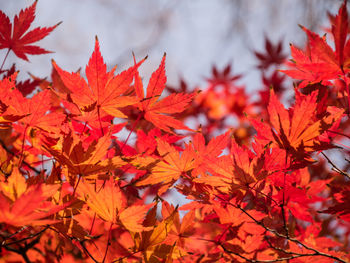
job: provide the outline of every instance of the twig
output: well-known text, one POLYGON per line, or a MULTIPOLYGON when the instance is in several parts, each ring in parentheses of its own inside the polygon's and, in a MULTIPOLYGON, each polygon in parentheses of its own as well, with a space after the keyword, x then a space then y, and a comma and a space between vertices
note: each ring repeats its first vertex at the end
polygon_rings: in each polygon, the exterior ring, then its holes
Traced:
POLYGON ((0 247, 4 247, 6 250, 14 252, 22 256, 24 260, 26 263, 30 263, 31 262, 28 257, 27 255, 27 251, 32 248, 38 243, 39 243, 41 236, 41 234, 49 228, 49 226, 46 226, 45 228, 38 232, 25 238, 11 242, 7 243, 5 243, 5 239, 0 246, 0 247), (34 238, 35 236, 36 238, 32 240, 28 243, 25 242, 24 246, 20 246, 19 243, 34 238), (14 245, 12 244, 18 244, 16 245, 20 248, 18 249, 16 249, 10 246, 10 245, 14 245))
POLYGON ((85 246, 84 243, 85 239, 84 241, 81 241, 79 242, 82 247, 84 251, 88 256, 89 257, 96 263, 99 263, 91 254, 85 246))
POLYGON ((291 260, 297 258, 309 256, 315 256, 315 254, 299 254, 288 257, 279 258, 271 260, 258 260, 250 259, 238 253, 225 248, 223 244, 220 244, 220 245, 226 253, 234 254, 235 255, 247 261, 247 262, 256 263, 270 263, 282 261, 286 261, 291 260))
POLYGON ((6 240, 3 241, 0 245, 0 247, 3 246, 5 247, 10 245, 17 244, 22 242, 33 238, 41 234, 46 231, 49 227, 50 226, 46 226, 45 228, 34 234, 30 235, 27 237, 7 243, 5 242, 6 240))
POLYGON ((8 50, 5 56, 1 66, 0 69, 0 74, 1 72, 3 67, 8 56, 11 49, 12 48, 8 48, 8 50))
POLYGON ((327 160, 332 166, 332 170, 333 170, 339 173, 340 174, 345 176, 349 179, 350 179, 350 175, 346 172, 337 167, 322 151, 321 153, 327 160))
POLYGON ((74 188, 72 195, 74 197, 78 186, 80 182, 82 176, 79 174, 78 176, 78 180, 74 188))
POLYGON ((108 238, 106 247, 104 256, 102 262, 103 263, 105 262, 107 255, 109 247, 111 244, 111 240, 110 242, 111 236, 111 234, 113 223, 111 223, 108 233, 108 238))
MULTIPOLYGON (((239 209, 255 222, 256 224, 261 226, 262 227, 267 231, 273 234, 278 237, 283 238, 299 245, 305 248, 306 249, 315 252, 310 255, 315 256, 321 256, 330 258, 338 261, 342 263, 347 263, 347 262, 338 257, 322 252, 319 251, 305 244, 297 239, 285 235, 280 233, 276 230, 268 227, 261 221, 259 221, 256 219, 251 215, 243 208, 239 205, 235 205, 229 202, 226 203, 228 204, 239 209)), ((245 258, 243 259, 248 260, 248 262, 265 262, 263 261, 250 261, 249 260, 245 258)), ((224 201, 227 201, 218 196, 216 194, 216 197, 224 201)), ((281 261, 279 260, 275 260, 273 261, 266 261, 268 262, 281 261)), ((298 257, 302 257, 300 255, 308 255, 306 254, 300 254, 298 257)))
POLYGON ((239 209, 249 217, 257 224, 261 226, 266 230, 271 233, 279 237, 284 238, 303 247, 308 250, 310 250, 314 252, 313 256, 322 256, 334 259, 340 261, 338 262, 346 263, 348 263, 347 262, 335 256, 325 253, 319 251, 309 246, 294 238, 288 237, 285 235, 281 234, 276 230, 270 228, 266 226, 265 226, 263 222, 257 220, 246 211, 246 210, 239 206, 236 207, 236 206, 230 203, 228 203, 235 207, 239 209))
POLYGON ((328 130, 326 131, 329 132, 339 135, 346 137, 350 139, 350 136, 336 131, 328 130))
MULTIPOLYGON (((283 199, 282 203, 280 207, 281 207, 281 212, 283 220, 283 225, 285 232, 286 235, 289 239, 289 232, 287 224, 285 208, 285 201, 286 203, 285 196, 286 178, 286 169, 283 174, 284 174, 283 179, 283 190, 282 195, 283 193, 283 199)), ((285 166, 287 166, 288 158, 288 149, 286 152, 285 162, 285 166)))
POLYGON ((31 263, 31 262, 28 257, 26 253, 26 251, 23 251, 21 246, 19 250, 18 249, 10 248, 12 247, 7 247, 5 248, 9 251, 11 251, 20 255, 21 255, 26 263, 31 263))

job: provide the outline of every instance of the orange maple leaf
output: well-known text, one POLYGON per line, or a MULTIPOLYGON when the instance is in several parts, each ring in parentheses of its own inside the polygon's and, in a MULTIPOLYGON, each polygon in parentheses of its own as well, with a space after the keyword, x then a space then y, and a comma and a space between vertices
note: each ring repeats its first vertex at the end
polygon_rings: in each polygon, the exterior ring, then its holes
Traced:
POLYGON ((47 200, 55 194, 60 186, 61 185, 56 185, 38 184, 28 187, 24 178, 16 167, 11 175, 7 184, 3 182, 0 189, 0 222, 19 227, 26 225, 42 225, 56 222, 52 218, 46 219, 50 216, 65 208, 69 203, 58 206, 47 200))
POLYGON ((99 116, 102 111, 116 117, 124 118, 128 117, 118 109, 136 103, 140 100, 135 96, 129 96, 130 90, 130 86, 138 67, 144 62, 145 58, 132 67, 116 76, 114 76, 115 67, 109 72, 107 72, 107 67, 103 60, 99 48, 99 40, 96 38, 94 51, 86 67, 85 72, 87 77, 88 83, 81 77, 80 73, 70 73, 63 70, 53 61, 53 66, 56 69, 64 84, 70 91, 69 95, 67 99, 70 100, 77 105, 83 111, 89 112, 90 111, 96 110, 99 116))
POLYGON ((280 159, 276 158, 276 153, 279 157, 283 156, 280 149, 277 148, 261 151, 252 152, 245 146, 240 147, 232 138, 231 145, 231 154, 218 157, 213 156, 207 159, 207 163, 206 166, 211 175, 207 174, 202 174, 200 178, 195 178, 193 182, 209 185, 220 191, 220 192, 227 193, 233 190, 247 190, 249 185, 265 179, 266 177, 275 172, 275 170, 282 168, 280 167, 274 167, 277 165, 271 164, 276 161, 280 161, 280 159))
POLYGON ((118 223, 122 225, 128 230, 132 232, 138 232, 147 229, 142 224, 147 212, 154 204, 142 205, 134 205, 128 206, 126 198, 120 189, 118 185, 116 185, 114 180, 112 177, 104 183, 102 182, 95 187, 101 190, 98 191, 91 185, 84 182, 79 183, 78 192, 82 197, 82 198, 91 209, 102 219, 113 224, 117 224, 118 223))
POLYGON ((70 134, 61 139, 56 145, 43 145, 44 149, 48 151, 53 156, 58 160, 60 164, 66 167, 71 175, 91 176, 103 172, 114 169, 123 165, 126 164, 118 155, 112 158, 105 158, 109 147, 111 143, 110 132, 99 139, 94 141, 86 148, 83 146, 83 142, 79 139, 70 134))
POLYGON ((164 185, 173 183, 174 182, 187 172, 192 170, 194 167, 194 153, 192 148, 187 144, 184 151, 180 154, 175 148, 165 141, 157 138, 157 147, 159 154, 164 158, 152 169, 152 173, 148 177, 136 183, 137 186, 152 185, 160 183, 164 185))
POLYGON ((7 78, 0 80, 0 95, 1 93, 0 100, 0 124, 1 124, 0 128, 3 127, 8 127, 8 125, 26 116, 27 115, 20 112, 19 112, 15 106, 11 105, 10 96, 11 90, 15 89, 15 81, 17 74, 18 73, 14 73, 14 74, 7 78))
POLYGON ((26 126, 31 127, 35 127, 53 133, 58 133, 60 129, 61 124, 65 118, 64 114, 57 112, 49 112, 51 105, 50 101, 51 95, 49 90, 36 93, 33 97, 29 98, 24 97, 21 93, 15 86, 15 81, 17 74, 16 72, 7 79, 0 82, 0 101, 6 105, 9 105, 3 113, 2 119, 13 121, 18 120, 26 126))
POLYGON ((214 159, 220 155, 227 145, 230 134, 230 132, 226 132, 226 133, 218 136, 210 140, 206 146, 205 143, 205 139, 202 133, 196 133, 193 139, 193 146, 195 154, 195 165, 194 163, 195 168, 191 174, 195 176, 201 174, 205 174, 208 166, 214 159))

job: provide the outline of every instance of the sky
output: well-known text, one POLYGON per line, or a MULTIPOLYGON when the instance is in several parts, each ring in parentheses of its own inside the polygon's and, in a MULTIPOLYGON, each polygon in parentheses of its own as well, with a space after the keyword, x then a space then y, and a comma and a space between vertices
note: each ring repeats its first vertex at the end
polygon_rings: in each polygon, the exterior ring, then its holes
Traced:
MULTIPOLYGON (((264 47, 264 37, 269 37, 274 43, 283 40, 285 53, 289 54, 289 43, 302 44, 305 40, 304 34, 297 24, 301 24, 314 30, 327 26, 327 10, 335 14, 342 1, 320 0, 285 0, 277 2, 273 0, 190 0, 146 0, 121 1, 117 0, 38 0, 36 18, 32 26, 51 26, 61 21, 63 22, 47 38, 38 43, 44 48, 56 52, 50 54, 30 57, 30 63, 18 59, 11 54, 5 65, 9 66, 15 62, 21 71, 20 78, 26 78, 28 72, 40 77, 49 76, 51 69, 51 59, 55 60, 60 67, 69 71, 75 71, 80 68, 84 69, 93 51, 95 36, 99 39, 102 54, 109 68, 117 64, 120 71, 132 65, 132 51, 139 60, 148 54, 149 58, 141 69, 141 75, 147 80, 159 64, 164 52, 168 53, 166 66, 169 85, 178 85, 180 76, 192 86, 205 87, 205 77, 209 77, 212 66, 217 65, 219 69, 229 63, 233 63, 233 72, 244 76, 240 83, 245 85, 252 91, 260 88, 260 75, 255 68, 256 62, 253 54, 254 50, 262 51, 264 47)), ((12 19, 21 9, 31 5, 34 1, 24 0, 0 1, 0 9, 12 19)), ((6 54, 4 49, 0 53, 0 59, 6 54)))

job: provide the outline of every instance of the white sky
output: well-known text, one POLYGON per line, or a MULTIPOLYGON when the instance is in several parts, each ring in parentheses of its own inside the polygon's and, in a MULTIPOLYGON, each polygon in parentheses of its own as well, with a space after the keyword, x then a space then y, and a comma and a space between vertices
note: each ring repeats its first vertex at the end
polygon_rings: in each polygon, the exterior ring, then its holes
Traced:
MULTIPOLYGON (((37 4, 37 16, 32 26, 51 26, 62 20, 64 22, 45 39, 38 44, 44 48, 56 52, 52 54, 29 57, 30 63, 19 60, 13 55, 9 57, 5 67, 15 62, 22 73, 20 77, 25 78, 27 72, 43 77, 49 76, 51 68, 50 61, 52 57, 65 70, 74 71, 80 68, 84 69, 93 50, 95 34, 99 37, 102 55, 110 67, 118 64, 120 71, 133 64, 131 54, 133 50, 139 59, 149 54, 149 60, 141 67, 141 75, 148 79, 152 71, 156 69, 164 52, 167 52, 167 63, 166 67, 169 84, 177 85, 180 75, 193 86, 199 84, 204 88, 204 77, 208 77, 213 63, 221 68, 228 63, 233 62, 234 73, 244 73, 245 77, 239 84, 246 84, 249 90, 259 89, 260 77, 254 67, 256 63, 252 50, 264 50, 264 35, 269 36, 273 41, 284 40, 285 46, 284 52, 289 54, 288 43, 304 43, 304 34, 297 24, 319 27, 327 25, 326 11, 336 12, 342 1, 312 0, 305 1, 301 0, 221 0, 217 1, 207 0, 146 0, 135 0, 131 1, 111 0, 39 0, 37 4), (312 20, 307 5, 317 15, 323 18, 323 22, 312 20)), ((31 5, 34 1, 22 0, 10 1, 0 0, 0 9, 12 19, 21 9, 31 5)), ((0 50, 0 62, 6 51, 0 50)))

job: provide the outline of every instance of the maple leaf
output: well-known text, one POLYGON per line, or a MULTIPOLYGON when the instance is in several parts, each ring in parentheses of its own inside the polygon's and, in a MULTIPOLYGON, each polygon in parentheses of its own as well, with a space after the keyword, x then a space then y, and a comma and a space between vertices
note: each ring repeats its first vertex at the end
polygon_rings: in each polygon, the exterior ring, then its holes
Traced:
POLYGON ((28 187, 24 177, 20 174, 18 169, 16 168, 11 175, 8 184, 1 184, 0 195, 0 222, 3 222, 7 224, 20 227, 26 225, 42 225, 55 222, 55 220, 49 219, 44 219, 63 209, 69 205, 69 203, 58 206, 47 200, 55 194, 60 186, 61 185, 56 185, 38 184, 28 187))
POLYGON ((320 211, 323 213, 337 214, 340 218, 349 222, 350 222, 350 209, 349 205, 350 201, 350 186, 346 186, 348 187, 344 187, 340 193, 336 193, 335 196, 336 201, 335 204, 326 210, 320 211))
MULTIPOLYGON (((24 81, 20 81, 16 80, 15 86, 22 94, 25 97, 32 93, 35 89, 38 86, 44 82, 45 80, 35 77, 29 73, 29 74, 32 78, 32 81, 31 79, 27 79, 24 81)), ((5 77, 9 77, 17 72, 15 64, 13 64, 11 68, 7 70, 6 69, 6 74, 3 76, 5 77)))
POLYGON ((15 167, 12 172, 7 184, 0 184, 0 189, 3 193, 5 195, 10 199, 14 201, 24 193, 27 189, 27 184, 25 178, 22 176, 17 167, 15 167))
POLYGON ((65 86, 69 89, 70 93, 67 94, 73 103, 78 104, 79 109, 86 112, 95 111, 100 116, 102 111, 116 117, 123 118, 128 117, 118 109, 130 105, 137 103, 139 101, 137 97, 126 95, 130 89, 130 85, 138 68, 145 60, 145 58, 132 67, 116 76, 114 76, 115 67, 109 72, 107 72, 107 67, 102 58, 97 37, 96 38, 94 51, 86 67, 85 72, 88 80, 88 84, 80 75, 80 73, 70 73, 63 70, 53 61, 53 64, 65 86))
POLYGON ((193 149, 187 145, 187 146, 180 156, 179 152, 176 149, 164 140, 158 139, 157 142, 157 148, 159 153, 163 158, 163 160, 156 164, 156 166, 152 169, 152 173, 145 179, 140 181, 136 184, 137 186, 152 185, 160 183, 164 184, 168 184, 174 182, 187 172, 194 168, 194 160, 193 149))
POLYGON ((225 68, 220 71, 219 71, 215 65, 212 68, 212 75, 211 77, 206 79, 210 84, 210 88, 211 88, 222 85, 226 87, 229 86, 231 86, 233 83, 234 82, 238 80, 243 76, 241 75, 234 75, 232 71, 232 67, 231 64, 227 64, 225 68))
POLYGON ((211 139, 207 145, 205 145, 205 139, 202 133, 196 133, 193 139, 193 146, 195 154, 195 162, 194 167, 196 168, 192 171, 192 175, 196 176, 200 174, 204 174, 208 166, 212 161, 214 159, 220 155, 227 145, 230 134, 230 132, 226 132, 226 133, 211 139))
POLYGON ((138 139, 136 143, 138 151, 150 155, 154 153, 157 147, 157 143, 156 138, 160 138, 169 143, 172 144, 176 142, 181 139, 182 139, 182 137, 177 135, 165 134, 163 136, 161 130, 157 128, 153 128, 146 134, 143 130, 139 129, 137 132, 137 137, 138 139))
POLYGON ((32 5, 24 10, 21 10, 19 14, 15 15, 13 25, 10 21, 9 17, 0 10, 0 49, 8 48, 9 52, 11 49, 16 55, 18 57, 24 60, 28 61, 26 54, 35 55, 50 53, 50 51, 48 51, 35 45, 30 45, 44 38, 56 28, 60 23, 57 24, 51 27, 44 27, 42 28, 38 27, 28 32, 27 32, 30 26, 35 18, 35 12, 37 1, 35 1, 32 5))
POLYGON ((218 157, 212 156, 206 160, 206 167, 210 174, 201 174, 201 177, 193 179, 194 182, 208 185, 223 193, 228 193, 237 190, 241 191, 246 191, 250 188, 249 185, 263 180, 274 172, 283 168, 283 165, 279 165, 280 163, 284 163, 284 156, 282 150, 276 148, 266 149, 259 145, 255 145, 254 152, 250 150, 245 146, 240 147, 232 138, 231 145, 230 155, 225 155, 218 157))
POLYGON ((296 101, 294 107, 288 111, 279 101, 273 90, 271 90, 268 110, 271 126, 265 123, 252 120, 254 126, 258 133, 257 140, 261 140, 265 142, 265 144, 272 142, 278 147, 285 150, 296 157, 303 157, 314 151, 324 149, 331 147, 329 143, 323 143, 319 138, 319 136, 332 126, 334 122, 341 118, 344 111, 338 108, 329 106, 322 116, 317 116, 317 103, 316 101, 318 92, 314 91, 309 95, 302 95, 296 89, 296 101))
POLYGON ((182 248, 181 252, 186 253, 184 249, 186 243, 189 244, 188 236, 189 237, 194 234, 195 231, 193 227, 193 223, 195 219, 195 210, 193 209, 186 214, 182 219, 182 222, 180 222, 180 215, 176 210, 173 205, 171 205, 165 201, 162 204, 162 217, 167 218, 171 216, 174 212, 173 224, 171 229, 166 239, 165 243, 171 245, 175 244, 179 247, 182 248))
POLYGON ((118 156, 112 158, 104 159, 111 142, 109 133, 104 136, 90 143, 87 148, 84 147, 82 141, 70 134, 65 137, 55 145, 51 145, 47 144, 42 147, 46 150, 59 161, 59 163, 67 168, 70 174, 75 175, 88 176, 93 175, 119 167, 126 163, 118 156))
MULTIPOLYGON (((311 53, 311 57, 300 49, 291 44, 291 53, 293 58, 292 62, 286 64, 290 67, 295 69, 287 70, 280 70, 292 78, 301 80, 303 81, 299 84, 299 88, 305 88, 308 84, 321 83, 322 85, 326 85, 330 84, 329 80, 335 79, 341 73, 339 67, 335 64, 335 60, 328 64, 329 60, 325 61, 317 56, 315 52, 311 53)), ((319 37, 313 33, 314 38, 319 40, 319 37)), ((319 42, 327 45, 324 40, 320 40, 319 42)))
MULTIPOLYGON (((345 0, 339 11, 337 15, 332 22, 332 32, 334 39, 335 45, 336 57, 341 68, 343 68, 344 62, 344 55, 345 55, 349 56, 348 52, 344 52, 345 42, 347 45, 346 49, 350 49, 350 42, 346 43, 348 28, 348 15, 346 5, 347 2, 345 0)), ((349 61, 346 61, 347 66, 349 65, 349 61)), ((349 57, 346 57, 347 60, 349 60, 349 57)))
POLYGON ((10 98, 10 91, 15 89, 15 81, 17 74, 18 73, 14 73, 14 74, 8 77, 3 78, 0 82, 0 90, 1 94, 0 99, 0 128, 7 127, 11 123, 17 121, 22 118, 26 116, 27 114, 18 111, 16 107, 11 103, 10 98))
MULTIPOLYGON (((150 231, 142 232, 141 239, 138 243, 138 251, 144 251, 144 256, 148 261, 152 255, 156 256, 157 254, 161 253, 162 248, 164 248, 164 244, 162 244, 166 239, 170 230, 171 230, 174 223, 175 218, 178 218, 178 213, 176 208, 169 214, 167 214, 160 223, 156 224, 156 211, 154 207, 147 216, 145 221, 148 222, 152 221, 152 225, 156 226, 150 231)), ((164 208, 164 204, 162 210, 162 212, 164 208)))
POLYGON ((321 37, 303 26, 299 26, 306 32, 308 39, 307 51, 305 52, 291 45, 291 50, 293 59, 292 62, 287 64, 294 69, 281 71, 294 78, 303 80, 299 85, 300 88, 304 88, 307 84, 313 84, 319 82, 324 85, 329 84, 328 80, 336 79, 349 70, 350 60, 350 40, 347 41, 348 25, 348 17, 346 5, 347 1, 344 1, 336 17, 332 17, 331 21, 332 25, 331 31, 334 38, 335 51, 327 44, 325 36, 321 37))
POLYGON ((142 224, 146 214, 153 204, 143 205, 134 205, 127 207, 127 202, 125 197, 118 186, 115 183, 113 177, 112 177, 104 183, 96 186, 101 189, 97 192, 94 187, 84 182, 79 184, 78 192, 83 198, 89 207, 102 219, 113 224, 119 223, 131 232, 139 232, 143 230, 148 230, 142 224))
POLYGON ((264 53, 255 51, 254 53, 257 58, 258 58, 260 63, 257 67, 260 69, 267 69, 272 65, 279 65, 283 63, 286 57, 287 56, 282 53, 282 41, 279 41, 276 45, 272 44, 269 38, 265 37, 265 48, 266 52, 264 53))
POLYGON ((164 90, 166 82, 165 67, 165 55, 164 55, 159 67, 152 75, 148 83, 146 97, 144 95, 143 84, 137 71, 135 75, 135 85, 136 94, 140 101, 137 106, 142 113, 145 119, 166 132, 173 133, 170 128, 193 131, 187 127, 180 121, 171 116, 165 114, 179 113, 185 110, 195 95, 194 93, 190 94, 180 93, 174 93, 160 100, 158 100, 164 90))
POLYGON ((8 119, 12 122, 18 120, 27 127, 35 127, 48 132, 57 134, 60 130, 60 126, 65 118, 63 114, 59 112, 49 112, 51 108, 50 98, 51 94, 49 90, 42 91, 29 98, 23 97, 22 93, 15 87, 15 82, 17 73, 15 73, 9 77, 3 80, 0 84, 0 90, 1 94, 0 101, 9 106, 4 110, 2 118, 6 120, 8 119))

